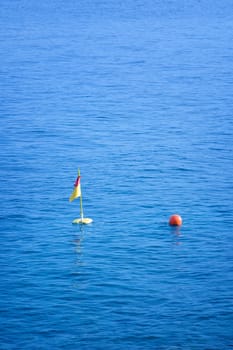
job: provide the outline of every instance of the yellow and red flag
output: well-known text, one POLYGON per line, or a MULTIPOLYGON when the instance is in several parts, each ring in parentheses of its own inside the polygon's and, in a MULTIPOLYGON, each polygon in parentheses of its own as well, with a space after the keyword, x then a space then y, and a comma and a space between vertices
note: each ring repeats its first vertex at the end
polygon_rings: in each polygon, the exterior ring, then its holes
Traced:
POLYGON ((69 199, 70 203, 71 202, 75 199, 81 196, 81 185, 80 181, 81 177, 79 174, 76 180, 74 185, 74 189, 69 199))

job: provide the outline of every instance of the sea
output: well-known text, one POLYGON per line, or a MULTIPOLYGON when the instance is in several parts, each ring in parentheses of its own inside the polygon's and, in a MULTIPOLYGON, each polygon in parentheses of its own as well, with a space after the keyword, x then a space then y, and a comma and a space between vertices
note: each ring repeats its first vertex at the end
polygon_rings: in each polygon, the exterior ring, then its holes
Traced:
POLYGON ((0 238, 0 350, 224 350, 233 348, 233 41, 233 1, 182 0, 41 0, 2 0, 0 10, 0 184, 0 238), (90 225, 75 225, 71 222, 80 216, 80 198, 68 202, 80 168, 84 216, 94 220, 90 225), (169 227, 169 217, 174 214, 182 216, 183 224, 178 227, 169 227))

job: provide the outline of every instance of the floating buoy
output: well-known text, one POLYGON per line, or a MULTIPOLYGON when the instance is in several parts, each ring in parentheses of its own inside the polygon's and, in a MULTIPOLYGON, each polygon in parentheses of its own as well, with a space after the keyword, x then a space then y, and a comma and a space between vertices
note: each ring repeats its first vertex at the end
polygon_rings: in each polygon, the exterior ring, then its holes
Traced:
POLYGON ((78 176, 76 180, 74 185, 74 189, 69 199, 70 202, 79 197, 80 199, 80 218, 75 219, 72 223, 75 224, 88 224, 92 223, 93 220, 89 218, 84 218, 82 202, 81 182, 80 178, 81 179, 80 171, 78 168, 78 176))
POLYGON ((182 224, 182 219, 180 215, 175 214, 171 216, 169 220, 169 225, 174 226, 181 226, 182 224))
POLYGON ((76 224, 89 224, 93 222, 93 220, 89 218, 80 218, 73 220, 73 222, 71 223, 76 224))

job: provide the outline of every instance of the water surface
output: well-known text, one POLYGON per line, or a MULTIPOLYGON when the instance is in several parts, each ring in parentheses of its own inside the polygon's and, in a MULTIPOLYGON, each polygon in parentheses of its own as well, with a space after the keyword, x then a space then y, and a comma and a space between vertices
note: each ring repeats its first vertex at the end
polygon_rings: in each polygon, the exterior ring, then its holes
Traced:
POLYGON ((178 2, 102 2, 70 2, 66 4, 54 0, 47 4, 3 1, 1 12, 2 25, 0 30, 2 51, 0 72, 1 96, 0 112, 1 184, 1 302, 1 349, 8 349, 141 349, 230 349, 233 345, 232 330, 233 310, 232 289, 233 285, 232 266, 232 189, 232 70, 232 15, 230 3, 208 5, 203 1, 182 7, 178 2), (84 211, 86 216, 94 219, 93 224, 85 227, 73 226, 71 221, 79 215, 79 202, 68 203, 78 168, 81 168, 84 211), (179 213, 184 220, 181 229, 171 229, 167 223, 172 213, 179 213))

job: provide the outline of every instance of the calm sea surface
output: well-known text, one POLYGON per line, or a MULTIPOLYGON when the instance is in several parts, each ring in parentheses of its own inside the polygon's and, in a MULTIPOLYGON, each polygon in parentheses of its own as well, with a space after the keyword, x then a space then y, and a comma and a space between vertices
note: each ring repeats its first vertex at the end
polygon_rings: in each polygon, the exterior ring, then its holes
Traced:
POLYGON ((2 0, 1 4, 0 55, 0 176, 1 222, 0 269, 0 350, 45 350, 49 349, 82 350, 170 350, 224 350, 233 348, 233 140, 233 12, 231 1, 190 1, 185 5, 179 1, 72 1, 55 0, 48 2, 2 0), (79 201, 68 202, 79 167, 81 171, 84 214, 94 220, 90 226, 81 227, 72 225, 72 220, 79 217, 79 201), (168 219, 175 212, 183 217, 183 226, 179 229, 169 228, 168 219))

